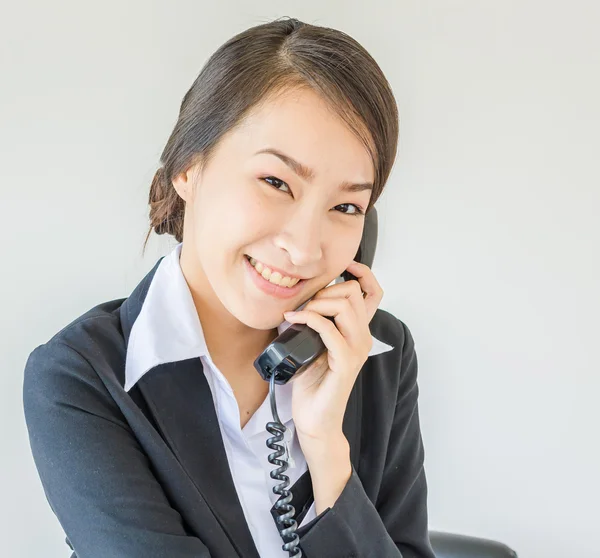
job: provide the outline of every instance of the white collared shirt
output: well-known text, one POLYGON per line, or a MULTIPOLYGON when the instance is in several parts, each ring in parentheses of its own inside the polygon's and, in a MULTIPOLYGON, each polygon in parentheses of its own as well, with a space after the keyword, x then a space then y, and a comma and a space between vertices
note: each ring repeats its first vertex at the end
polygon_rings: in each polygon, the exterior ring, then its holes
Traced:
MULTIPOLYGON (((156 271, 139 314, 132 328, 126 352, 125 390, 129 391, 146 372, 161 364, 199 357, 212 395, 233 481, 247 522, 260 556, 276 558, 290 556, 282 548, 283 542, 270 510, 279 497, 272 490, 280 481, 271 478, 270 473, 275 467, 268 462, 268 455, 273 451, 266 446, 266 439, 271 436, 265 428, 266 423, 273 420, 268 396, 242 429, 240 423, 239 407, 229 382, 213 362, 207 348, 200 321, 188 286, 180 266, 181 242, 161 262, 156 271)), ((306 470, 307 465, 296 434, 291 410, 292 382, 275 385, 277 408, 281 422, 287 427, 285 438, 290 440, 290 466, 285 473, 290 478, 290 488, 306 470)), ((392 350, 393 347, 373 337, 373 344, 369 356, 392 350)), ((314 502, 298 527, 307 523, 316 517, 314 502)), ((292 324, 285 320, 278 328, 279 334, 292 324)))

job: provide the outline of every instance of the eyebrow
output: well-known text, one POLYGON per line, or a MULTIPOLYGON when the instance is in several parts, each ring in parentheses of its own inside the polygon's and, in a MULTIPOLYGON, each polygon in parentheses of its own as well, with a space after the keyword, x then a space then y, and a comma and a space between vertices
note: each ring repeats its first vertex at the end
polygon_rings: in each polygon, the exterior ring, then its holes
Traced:
MULTIPOLYGON (((313 180, 315 176, 314 170, 305 165, 275 148, 265 148, 256 152, 255 155, 266 153, 276 156, 300 177, 309 182, 313 180)), ((351 192, 358 192, 373 189, 373 184, 368 182, 364 183, 353 183, 344 181, 340 186, 340 190, 351 192)))

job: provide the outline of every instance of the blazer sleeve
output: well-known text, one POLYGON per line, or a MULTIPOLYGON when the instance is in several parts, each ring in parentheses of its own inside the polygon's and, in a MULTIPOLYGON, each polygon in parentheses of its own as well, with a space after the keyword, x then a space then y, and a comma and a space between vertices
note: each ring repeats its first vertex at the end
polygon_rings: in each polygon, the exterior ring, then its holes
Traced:
MULTIPOLYGON (((369 499, 354 467, 350 478, 337 501, 304 527, 305 531, 299 530, 301 541, 300 545, 306 558, 334 557, 379 558, 435 558, 431 545, 428 532, 427 487, 424 469, 424 451, 419 422, 417 372, 418 366, 413 337, 404 323, 394 318, 403 332, 399 387, 383 476, 376 504, 369 499)), ((402 339, 402 331, 397 339, 402 339)))
POLYGON ((70 346, 55 340, 38 347, 30 354, 25 367, 23 394, 24 409, 33 457, 49 504, 67 535, 67 539, 78 558, 210 558, 209 551, 200 539, 186 533, 180 514, 171 507, 158 481, 152 473, 149 461, 113 400, 88 361, 70 346))

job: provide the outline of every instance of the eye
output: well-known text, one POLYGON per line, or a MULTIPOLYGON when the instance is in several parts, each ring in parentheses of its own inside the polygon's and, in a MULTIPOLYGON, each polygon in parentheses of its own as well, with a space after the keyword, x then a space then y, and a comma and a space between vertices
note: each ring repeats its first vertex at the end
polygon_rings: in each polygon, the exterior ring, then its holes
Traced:
POLYGON ((340 208, 344 207, 345 208, 351 207, 356 208, 354 212, 350 213, 346 211, 341 212, 350 215, 364 215, 364 211, 360 207, 355 204, 344 203, 337 206, 336 207, 340 208))
MULTIPOLYGON (((281 185, 285 186, 288 190, 290 194, 291 192, 289 185, 283 181, 273 176, 266 176, 261 179, 266 182, 275 188, 281 191, 281 185)), ((347 209, 353 207, 355 211, 351 212, 344 210, 339 212, 349 215, 358 215, 356 216, 364 215, 363 209, 356 204, 344 203, 335 207, 339 208, 343 208, 347 209)))
POLYGON ((278 187, 281 185, 285 185, 288 189, 289 191, 289 185, 277 178, 272 176, 268 176, 261 179, 263 180, 270 184, 277 189, 281 189, 278 187), (272 184, 272 183, 268 181, 274 181, 275 183, 276 184, 272 184))

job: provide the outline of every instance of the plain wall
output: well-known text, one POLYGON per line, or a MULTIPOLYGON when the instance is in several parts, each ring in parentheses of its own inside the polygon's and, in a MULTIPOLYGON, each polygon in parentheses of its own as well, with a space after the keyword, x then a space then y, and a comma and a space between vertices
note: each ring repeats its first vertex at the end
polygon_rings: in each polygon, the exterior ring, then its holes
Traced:
POLYGON ((69 557, 62 530, 48 506, 31 457, 22 408, 23 367, 28 354, 73 319, 100 302, 126 296, 173 241, 154 237, 145 256, 140 253, 147 226, 147 192, 162 149, 176 119, 180 101, 209 55, 229 37, 247 27, 284 15, 344 30, 363 43, 381 65, 396 93, 401 115, 400 154, 379 207, 381 230, 374 271, 386 293, 381 305, 407 323, 415 338, 420 368, 420 401, 432 528, 500 539, 518 550, 522 558, 598 557, 600 366, 598 354, 600 299, 600 174, 598 167, 600 115, 600 7, 595 1, 554 2, 531 0, 497 2, 469 0, 251 2, 46 2, 3 2, 0 41, 0 201, 4 239, 0 286, 2 472, 1 555, 16 557, 69 557))

